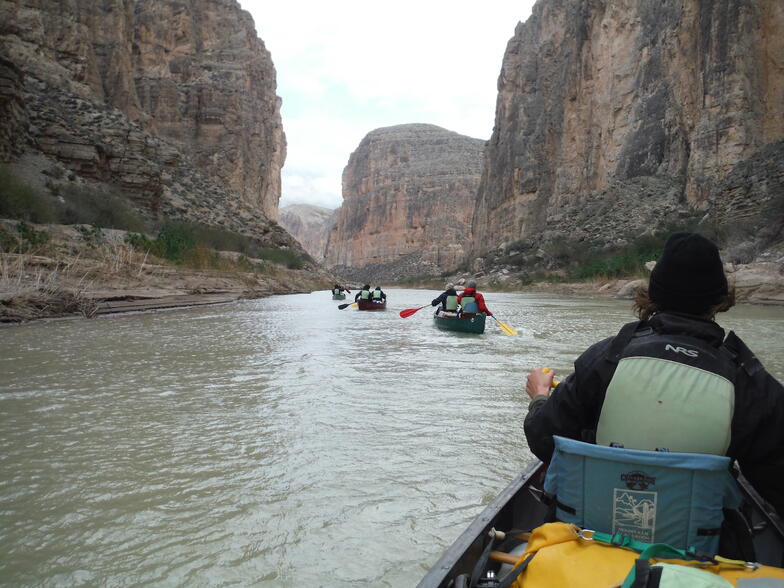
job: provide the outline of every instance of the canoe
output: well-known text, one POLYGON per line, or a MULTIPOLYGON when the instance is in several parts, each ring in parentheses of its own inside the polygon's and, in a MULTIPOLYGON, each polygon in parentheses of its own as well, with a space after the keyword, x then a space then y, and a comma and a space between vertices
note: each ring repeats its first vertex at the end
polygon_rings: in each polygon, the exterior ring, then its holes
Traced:
POLYGON ((358 302, 358 310, 374 311, 386 309, 386 301, 378 302, 371 300, 364 300, 360 299, 358 302))
MULTIPOLYGON (((546 467, 539 461, 534 460, 495 497, 438 560, 420 582, 418 588, 468 587, 471 574, 487 543, 490 530, 532 529, 546 522, 549 508, 536 498, 541 495, 546 467)), ((767 512, 759 495, 741 475, 738 480, 741 489, 752 509, 751 520, 754 531, 753 541, 758 563, 782 568, 782 555, 784 551, 784 525, 777 515, 767 512)), ((498 574, 502 564, 497 556, 491 556, 488 569, 492 569, 498 574)), ((501 576, 510 568, 507 564, 501 576)))
POLYGON ((344 293, 336 295, 337 294, 333 294, 331 299, 336 300, 345 300, 346 298, 346 294, 344 293))
POLYGON ((435 313, 434 318, 435 324, 439 329, 467 333, 482 334, 485 329, 486 315, 479 313, 468 317, 446 316, 435 313))

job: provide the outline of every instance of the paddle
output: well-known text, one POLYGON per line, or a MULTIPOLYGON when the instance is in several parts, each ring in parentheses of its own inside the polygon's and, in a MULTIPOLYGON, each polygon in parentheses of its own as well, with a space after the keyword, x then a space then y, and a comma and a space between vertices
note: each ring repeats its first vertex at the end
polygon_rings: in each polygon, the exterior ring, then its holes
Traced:
POLYGON ((400 311, 399 316, 402 318, 407 318, 411 316, 417 312, 417 311, 422 309, 427 308, 432 305, 427 305, 422 307, 416 308, 405 309, 400 311))
POLYGON ((499 326, 505 334, 510 336, 512 335, 516 335, 519 333, 515 329, 497 319, 494 315, 491 315, 493 319, 497 322, 499 326))
MULTIPOLYGON (((551 385, 552 389, 560 384, 560 381, 553 379, 551 385)), ((551 369, 549 368, 543 368, 542 371, 543 373, 547 373, 551 371, 551 369)))
POLYGON ((350 306, 357 308, 359 304, 355 303, 347 303, 339 305, 338 305, 337 309, 342 310, 350 306))

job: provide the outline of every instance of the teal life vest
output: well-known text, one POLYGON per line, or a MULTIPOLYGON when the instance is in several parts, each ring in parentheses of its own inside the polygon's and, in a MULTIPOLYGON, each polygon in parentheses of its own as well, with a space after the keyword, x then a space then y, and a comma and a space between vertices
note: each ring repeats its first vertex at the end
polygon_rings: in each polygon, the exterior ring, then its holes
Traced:
POLYGON ((474 296, 464 296, 461 300, 462 309, 462 313, 479 313, 479 307, 474 296))
POLYGON ((360 294, 361 299, 366 300, 368 300, 369 299, 371 294, 369 290, 362 290, 360 294))
POLYGON ((544 488, 547 495, 555 501, 557 519, 585 528, 625 536, 647 543, 666 543, 682 549, 693 547, 708 554, 717 553, 720 529, 724 518, 723 508, 739 509, 742 496, 730 472, 730 458, 724 456, 656 451, 645 451, 601 446, 554 436, 555 451, 547 471, 544 488))
POLYGON ((446 297, 445 306, 445 310, 450 311, 456 311, 458 307, 458 297, 455 295, 451 295, 446 297))
POLYGON ((381 290, 377 289, 373 291, 372 296, 373 300, 379 300, 382 298, 382 294, 381 290))

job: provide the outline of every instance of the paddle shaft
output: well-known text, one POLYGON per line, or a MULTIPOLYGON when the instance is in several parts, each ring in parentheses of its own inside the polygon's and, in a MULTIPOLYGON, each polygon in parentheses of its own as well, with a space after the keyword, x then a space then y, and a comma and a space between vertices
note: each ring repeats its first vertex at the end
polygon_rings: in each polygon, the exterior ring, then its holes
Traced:
POLYGON ((516 330, 502 322, 493 315, 489 315, 494 319, 505 334, 510 336, 518 334, 516 330))

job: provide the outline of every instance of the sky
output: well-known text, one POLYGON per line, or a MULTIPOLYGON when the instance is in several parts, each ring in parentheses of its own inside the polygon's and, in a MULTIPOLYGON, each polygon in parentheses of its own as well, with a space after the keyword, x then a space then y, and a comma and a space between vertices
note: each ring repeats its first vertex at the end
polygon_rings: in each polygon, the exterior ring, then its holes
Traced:
POLYGON ((277 75, 277 93, 282 99, 282 121, 287 140, 287 159, 282 171, 282 191, 280 206, 305 203, 335 209, 342 203, 341 176, 349 157, 366 134, 377 128, 410 123, 430 123, 474 138, 489 139, 493 127, 498 78, 505 48, 518 22, 527 20, 535 0, 451 0, 397 0, 389 3, 370 0, 274 0, 240 0, 241 6, 252 14, 257 32, 271 54, 277 75))

